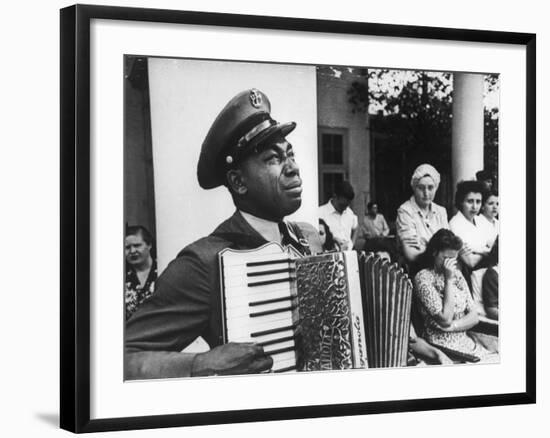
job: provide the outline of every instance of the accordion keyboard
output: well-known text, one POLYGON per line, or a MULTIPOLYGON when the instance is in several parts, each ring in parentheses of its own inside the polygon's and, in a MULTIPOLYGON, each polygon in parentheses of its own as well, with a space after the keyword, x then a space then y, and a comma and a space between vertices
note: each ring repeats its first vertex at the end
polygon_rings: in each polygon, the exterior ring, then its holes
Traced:
POLYGON ((283 372, 296 370, 295 340, 294 336, 295 284, 293 262, 287 253, 281 251, 280 247, 268 247, 264 250, 249 253, 245 251, 234 252, 228 249, 220 258, 223 275, 223 304, 225 316, 225 330, 226 342, 253 342, 263 346, 264 350, 274 361, 273 372, 283 372))

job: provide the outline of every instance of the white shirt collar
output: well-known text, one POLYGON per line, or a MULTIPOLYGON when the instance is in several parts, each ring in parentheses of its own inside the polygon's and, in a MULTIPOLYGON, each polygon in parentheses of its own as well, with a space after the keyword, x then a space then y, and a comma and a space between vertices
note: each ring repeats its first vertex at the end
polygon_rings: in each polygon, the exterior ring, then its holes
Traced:
POLYGON ((477 216, 473 218, 473 222, 468 220, 464 214, 459 210, 457 212, 459 216, 463 222, 468 224, 471 226, 477 227, 478 225, 478 218, 477 216))
POLYGON ((261 236, 269 242, 274 242, 281 243, 281 237, 277 223, 260 218, 243 211, 239 210, 240 213, 253 229, 257 231, 261 236))

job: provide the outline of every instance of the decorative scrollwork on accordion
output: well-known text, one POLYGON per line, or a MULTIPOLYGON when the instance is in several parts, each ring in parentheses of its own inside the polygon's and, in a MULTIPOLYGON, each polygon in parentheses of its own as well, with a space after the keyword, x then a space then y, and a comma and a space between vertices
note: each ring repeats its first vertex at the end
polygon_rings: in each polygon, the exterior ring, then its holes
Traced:
POLYGON ((296 267, 298 310, 300 317, 299 328, 301 336, 301 353, 298 367, 302 370, 318 370, 347 369, 353 367, 352 348, 351 342, 352 336, 352 324, 348 294, 348 286, 344 261, 340 259, 321 262, 315 259, 301 259, 296 267))

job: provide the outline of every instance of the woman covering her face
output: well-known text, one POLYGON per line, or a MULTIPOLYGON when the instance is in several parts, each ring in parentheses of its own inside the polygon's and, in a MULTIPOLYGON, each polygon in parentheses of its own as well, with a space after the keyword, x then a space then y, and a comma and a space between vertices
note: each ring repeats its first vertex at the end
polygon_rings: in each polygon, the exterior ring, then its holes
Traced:
POLYGON ((491 354, 475 339, 469 336, 467 331, 478 323, 479 318, 467 284, 457 265, 457 258, 462 247, 462 240, 450 230, 442 229, 435 233, 429 242, 426 251, 427 268, 420 271, 415 278, 415 292, 419 305, 423 323, 423 329, 422 336, 431 344, 448 348, 464 353, 473 355, 482 359, 487 357, 491 354))
POLYGON ((440 174, 434 167, 428 164, 422 164, 416 168, 411 178, 411 186, 413 193, 410 199, 400 206, 397 213, 396 227, 401 249, 408 262, 416 262, 419 256, 425 251, 428 241, 438 230, 449 227, 446 209, 433 202, 440 182, 440 174))

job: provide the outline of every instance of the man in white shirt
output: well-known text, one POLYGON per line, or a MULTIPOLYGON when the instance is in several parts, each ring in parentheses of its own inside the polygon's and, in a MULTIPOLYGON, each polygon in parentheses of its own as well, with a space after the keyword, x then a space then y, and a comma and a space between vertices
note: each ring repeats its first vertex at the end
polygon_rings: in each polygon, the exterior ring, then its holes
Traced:
POLYGON ((390 231, 387 223, 383 214, 378 213, 378 203, 372 201, 367 204, 367 214, 366 214, 362 224, 362 233, 363 237, 367 238, 371 238, 384 237, 388 236, 390 231))
POLYGON ((345 181, 336 184, 334 196, 325 204, 319 207, 318 213, 319 218, 323 219, 330 229, 336 242, 341 250, 351 250, 355 242, 358 225, 358 219, 349 206, 354 197, 354 190, 350 183, 345 181))

